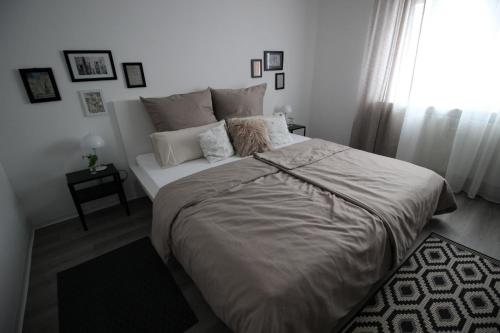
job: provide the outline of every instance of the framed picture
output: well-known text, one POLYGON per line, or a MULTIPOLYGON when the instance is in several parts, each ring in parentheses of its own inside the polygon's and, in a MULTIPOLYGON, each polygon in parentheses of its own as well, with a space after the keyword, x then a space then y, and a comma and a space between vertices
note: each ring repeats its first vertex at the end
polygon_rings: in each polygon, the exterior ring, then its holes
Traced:
POLYGON ((99 51, 96 50, 92 51, 78 51, 70 50, 72 51, 65 50, 64 54, 72 82, 74 82, 108 80, 116 80, 117 78, 111 51, 107 50, 99 51))
POLYGON ((277 90, 281 90, 285 88, 285 73, 276 73, 275 76, 275 89, 277 90))
POLYGON ((266 71, 270 71, 283 70, 284 55, 284 51, 264 51, 264 70, 266 71))
POLYGON ((55 101, 61 100, 57 85, 51 68, 30 68, 26 69, 19 69, 20 74, 29 99, 31 103, 37 103, 55 101))
POLYGON ((79 92, 84 110, 86 116, 91 117, 89 116, 94 116, 105 115, 107 112, 104 102, 101 89, 96 89, 92 90, 79 91, 79 92))
POLYGON ((254 78, 261 78, 262 76, 262 60, 260 59, 251 59, 251 77, 254 78))
POLYGON ((122 63, 123 68, 125 76, 127 88, 146 87, 146 83, 143 68, 142 63, 138 62, 132 62, 128 63, 122 63))

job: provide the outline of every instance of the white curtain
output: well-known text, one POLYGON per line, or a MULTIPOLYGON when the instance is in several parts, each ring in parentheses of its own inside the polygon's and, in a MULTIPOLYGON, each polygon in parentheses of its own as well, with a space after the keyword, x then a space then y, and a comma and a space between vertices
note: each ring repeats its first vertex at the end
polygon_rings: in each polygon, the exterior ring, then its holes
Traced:
POLYGON ((425 0, 375 0, 375 8, 361 73, 362 74, 359 98, 360 102, 351 134, 351 146, 360 149, 388 156, 395 157, 405 111, 404 108, 396 108, 393 102, 389 99, 390 95, 395 93, 394 87, 398 86, 398 91, 408 91, 411 80, 416 49, 425 0))
POLYGON ((430 168, 446 177, 456 192, 465 191, 471 198, 480 195, 489 200, 500 203, 500 114, 500 29, 500 0, 429 0, 418 5, 416 12, 424 16, 415 21, 420 29, 415 29, 403 46, 402 56, 398 63, 404 70, 393 80, 389 99, 398 110, 405 110, 405 117, 400 136, 396 157, 430 168))

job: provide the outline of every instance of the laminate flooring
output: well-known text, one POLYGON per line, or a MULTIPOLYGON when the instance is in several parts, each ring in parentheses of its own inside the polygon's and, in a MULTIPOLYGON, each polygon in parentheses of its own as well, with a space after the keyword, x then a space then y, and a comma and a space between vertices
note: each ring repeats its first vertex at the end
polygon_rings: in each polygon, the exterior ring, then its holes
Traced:
MULTIPOLYGON (((35 234, 32 257, 32 262, 28 296, 25 314, 23 332, 58 333, 57 283, 56 278, 57 272, 67 269, 138 239, 150 235, 152 204, 147 198, 130 201, 131 216, 126 216, 120 205, 87 215, 88 232, 83 231, 78 219, 73 219, 37 230, 35 234)), ((472 200, 463 195, 457 197, 459 209, 452 213, 433 218, 416 241, 415 246, 431 232, 435 232, 492 257, 500 259, 500 206, 481 199, 472 200)), ((230 331, 217 318, 203 299, 199 291, 177 262, 173 261, 168 264, 170 270, 198 318, 199 322, 188 331, 188 333, 221 333, 230 331)))

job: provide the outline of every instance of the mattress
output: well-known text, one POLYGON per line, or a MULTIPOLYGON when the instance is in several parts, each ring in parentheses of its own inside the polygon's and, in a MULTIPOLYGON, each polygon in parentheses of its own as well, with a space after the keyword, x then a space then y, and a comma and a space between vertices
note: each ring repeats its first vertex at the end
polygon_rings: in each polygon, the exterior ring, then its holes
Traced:
MULTIPOLYGON (((157 162, 153 153, 137 155, 136 161, 144 176, 148 178, 149 182, 148 190, 154 197, 161 187, 174 181, 201 171, 225 164, 242 159, 241 157, 233 156, 227 159, 214 163, 210 163, 204 158, 188 161, 176 166, 167 168, 161 168, 157 162)), ((302 142, 307 140, 310 138, 299 135, 291 134, 294 143, 302 142)), ((281 148, 288 145, 277 147, 281 148)))

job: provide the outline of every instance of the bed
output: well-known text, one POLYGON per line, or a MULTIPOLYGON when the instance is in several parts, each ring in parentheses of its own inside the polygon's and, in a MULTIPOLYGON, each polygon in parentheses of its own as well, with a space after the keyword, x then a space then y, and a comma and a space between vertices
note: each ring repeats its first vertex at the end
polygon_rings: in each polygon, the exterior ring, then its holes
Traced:
MULTIPOLYGON (((122 100, 112 102, 109 107, 118 142, 124 152, 128 166, 144 191, 149 198, 153 200, 161 187, 171 182, 194 173, 213 167, 241 159, 235 156, 225 160, 211 164, 205 159, 201 159, 190 161, 176 167, 165 169, 160 168, 154 157, 153 150, 149 135, 155 131, 150 119, 147 114, 141 102, 137 99, 133 100, 122 100)), ((310 139, 309 138, 299 135, 291 134, 294 143, 310 139)))
POLYGON ((327 332, 363 298, 374 284, 392 267, 400 262, 422 229, 433 215, 453 211, 456 207, 455 199, 446 181, 432 171, 404 162, 364 152, 341 145, 317 139, 307 140, 249 158, 239 159, 210 168, 201 168, 194 163, 182 178, 168 180, 165 187, 148 167, 147 141, 137 135, 148 137, 147 117, 138 104, 115 103, 114 109, 130 167, 150 196, 154 198, 153 209, 152 242, 161 257, 166 260, 173 255, 198 287, 206 300, 218 317, 236 332, 327 332))
MULTIPOLYGON (((139 154, 135 160, 136 164, 143 176, 141 177, 147 179, 147 183, 150 184, 148 191, 153 200, 160 188, 174 181, 201 171, 205 170, 228 163, 240 160, 241 158, 237 156, 233 156, 221 161, 213 163, 210 163, 204 158, 188 161, 176 166, 166 169, 160 167, 157 162, 153 153, 139 154)), ((294 143, 301 142, 310 139, 299 135, 291 134, 294 143)))

